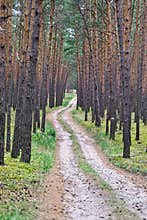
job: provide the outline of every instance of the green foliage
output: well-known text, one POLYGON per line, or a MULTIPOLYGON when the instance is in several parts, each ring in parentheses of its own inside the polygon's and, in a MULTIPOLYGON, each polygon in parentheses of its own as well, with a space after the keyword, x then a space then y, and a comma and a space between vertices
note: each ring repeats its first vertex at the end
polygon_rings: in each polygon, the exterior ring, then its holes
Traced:
POLYGON ((62 104, 63 107, 67 107, 70 101, 74 98, 74 94, 72 93, 67 93, 66 92, 65 97, 62 104))
POLYGON ((30 206, 28 202, 20 201, 22 202, 16 202, 10 201, 12 202, 5 202, 5 204, 1 205, 0 208, 0 219, 5 220, 29 220, 33 219, 33 217, 35 214, 33 208, 32 210, 32 206, 30 206), (7 209, 7 213, 6 211, 7 209))
POLYGON ((46 131, 45 133, 39 132, 37 134, 33 134, 32 137, 32 164, 36 164, 36 166, 38 166, 40 171, 43 173, 47 172, 52 166, 53 164, 54 155, 55 145, 55 131, 53 127, 52 126, 51 122, 47 122, 46 127, 46 131))
POLYGON ((47 122, 46 127, 46 132, 42 133, 38 131, 38 133, 32 135, 32 156, 31 163, 29 164, 19 162, 19 158, 17 159, 12 159, 9 153, 6 153, 5 160, 5 166, 0 166, 0 196, 2 200, 0 207, 0 219, 7 220, 28 220, 33 218, 34 212, 33 213, 34 208, 34 204, 28 200, 33 196, 31 192, 35 186, 39 183, 43 176, 43 174, 47 172, 53 165, 54 159, 55 141, 55 131, 51 123, 52 122, 47 122))
POLYGON ((72 93, 65 93, 65 96, 63 100, 62 106, 59 107, 47 108, 46 111, 48 113, 52 112, 60 108, 61 107, 67 107, 69 103, 74 97, 75 95, 72 93))
MULTIPOLYGON (((32 148, 31 163, 29 164, 19 162, 19 158, 17 159, 12 159, 9 153, 5 153, 5 166, 0 166, 0 198, 2 199, 0 205, 0 219, 7 220, 29 220, 34 218, 35 214, 35 204, 28 199, 32 197, 31 192, 35 186, 37 186, 45 173, 53 166, 54 159, 54 155, 56 139, 56 135, 55 131, 51 122, 47 121, 46 126, 46 130, 44 134, 38 130, 37 134, 32 134, 32 148)), ((65 108, 69 104, 70 100, 74 97, 74 93, 65 94, 63 105, 65 108)), ((14 120, 15 116, 13 111, 12 114, 12 118, 11 129, 13 133, 14 127, 14 120)))
POLYGON ((80 109, 79 111, 73 110, 72 114, 74 119, 88 130, 88 131, 95 139, 109 159, 113 164, 121 168, 123 168, 131 172, 136 173, 140 173, 146 176, 147 172, 147 153, 145 153, 147 144, 146 127, 141 122, 141 132, 140 130, 141 135, 141 139, 139 142, 135 141, 135 125, 132 121, 132 140, 131 153, 131 157, 130 159, 126 159, 122 158, 123 145, 122 142, 122 132, 118 131, 116 133, 116 137, 115 141, 109 139, 109 137, 105 135, 105 122, 103 119, 102 123, 102 127, 100 128, 95 127, 94 123, 92 123, 89 121, 84 121, 84 114, 80 109))

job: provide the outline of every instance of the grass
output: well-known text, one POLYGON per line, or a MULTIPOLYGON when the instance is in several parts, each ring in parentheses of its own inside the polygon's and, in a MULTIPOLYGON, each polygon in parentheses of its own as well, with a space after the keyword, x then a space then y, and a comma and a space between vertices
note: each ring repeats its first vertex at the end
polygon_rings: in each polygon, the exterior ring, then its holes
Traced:
POLYGON ((100 146, 111 162, 118 167, 122 168, 133 173, 138 173, 143 175, 147 175, 147 153, 145 153, 147 144, 147 134, 146 136, 147 127, 145 126, 141 123, 141 129, 140 134, 141 132, 141 138, 139 142, 135 140, 135 125, 132 120, 132 138, 131 153, 131 157, 130 159, 126 159, 122 158, 123 147, 122 138, 122 134, 121 130, 116 132, 116 137, 115 141, 109 139, 109 137, 105 135, 105 122, 103 119, 101 128, 97 128, 91 121, 84 121, 84 113, 80 110, 73 110, 72 113, 73 118, 89 132, 100 146))
POLYGON ((74 97, 75 96, 74 93, 65 93, 65 97, 62 104, 63 107, 67 107, 69 103, 74 97))
POLYGON ((81 170, 87 175, 94 181, 95 181, 97 186, 98 186, 99 189, 104 190, 108 190, 108 191, 112 190, 112 189, 109 184, 108 184, 103 180, 101 179, 99 175, 90 165, 86 160, 86 159, 83 154, 81 150, 80 146, 77 141, 75 136, 72 140, 73 140, 73 148, 76 158, 76 160, 81 170))
POLYGON ((68 133, 70 133, 72 141, 72 145, 76 161, 79 166, 80 169, 87 175, 94 180, 97 180, 98 184, 98 187, 103 190, 103 189, 112 190, 112 189, 105 181, 100 178, 98 173, 93 169, 87 161, 83 154, 83 153, 77 139, 75 134, 74 133, 74 132, 69 126, 62 118, 62 113, 64 112, 61 112, 58 117, 58 119, 64 128, 68 133))
POLYGON ((100 178, 98 174, 91 166, 87 161, 83 154, 83 153, 77 139, 75 134, 74 133, 74 132, 69 126, 62 118, 62 114, 64 111, 64 110, 59 114, 58 119, 64 128, 68 133, 70 133, 72 141, 73 145, 72 143, 73 150, 75 154, 75 158, 77 163, 82 171, 89 176, 94 180, 99 180, 97 181, 99 184, 99 188, 104 189, 112 190, 110 189, 112 189, 105 181, 100 178))
POLYGON ((63 100, 62 106, 56 107, 58 106, 56 106, 52 108, 48 108, 47 107, 46 112, 49 113, 58 109, 62 107, 67 107, 70 102, 75 96, 75 94, 73 93, 65 93, 65 96, 63 100))
POLYGON ((0 195, 1 199, 0 210, 0 219, 7 220, 15 219, 16 220, 22 220, 33 219, 34 213, 35 211, 33 212, 35 204, 28 202, 32 196, 31 192, 35 186, 39 183, 43 176, 53 165, 54 160, 55 140, 55 131, 51 123, 47 121, 46 128, 46 132, 44 133, 39 132, 32 135, 32 156, 31 163, 27 164, 19 162, 19 158, 17 159, 12 159, 9 153, 5 154, 5 166, 0 166, 0 195))
POLYGON ((77 139, 73 138, 73 148, 77 163, 78 163, 79 167, 93 182, 100 190, 104 191, 104 195, 105 195, 107 199, 107 203, 112 209, 112 215, 113 215, 115 219, 124 220, 124 219, 137 220, 138 218, 135 214, 126 209, 125 204, 124 202, 117 198, 115 193, 110 185, 100 177, 98 173, 88 164, 81 150, 80 146, 76 140, 77 139))
MULTIPOLYGON (((32 134, 32 148, 31 163, 27 164, 19 162, 19 158, 17 159, 12 159, 10 153, 5 153, 5 166, 0 166, 0 219, 5 220, 30 220, 35 219, 36 211, 36 204, 31 200, 34 189, 39 186, 40 181, 53 165, 54 161, 54 154, 56 142, 56 136, 55 131, 51 122, 47 121, 46 124, 46 129, 45 134, 39 131, 35 134, 32 134)), ((75 96, 71 93, 69 94, 65 94, 64 102, 63 103, 63 107, 67 106, 72 98, 75 96)), ((12 111, 12 119, 11 128, 13 134, 15 113, 12 111)), ((52 111, 58 109, 58 107, 52 109, 47 109, 47 113, 52 111)))
POLYGON ((107 201, 105 201, 112 209, 112 214, 114 217, 114 219, 125 220, 123 219, 137 220, 138 218, 135 214, 125 208, 125 203, 116 197, 115 193, 110 185, 102 179, 99 175, 90 165, 87 161, 82 151, 75 134, 74 135, 74 131, 69 126, 62 118, 62 114, 64 111, 64 110, 59 114, 58 119, 66 131, 71 134, 72 145, 74 153, 75 159, 80 169, 85 173, 87 177, 91 179, 93 182, 98 188, 99 189, 103 191, 107 199, 107 201))

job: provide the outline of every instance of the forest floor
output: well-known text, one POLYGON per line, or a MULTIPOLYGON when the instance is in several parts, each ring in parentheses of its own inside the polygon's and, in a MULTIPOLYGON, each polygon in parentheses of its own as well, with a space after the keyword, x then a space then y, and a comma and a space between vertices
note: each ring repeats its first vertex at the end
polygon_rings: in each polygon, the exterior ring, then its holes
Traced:
POLYGON ((73 119, 71 113, 75 105, 75 100, 73 100, 67 108, 56 110, 48 114, 48 119, 51 120, 56 130, 57 144, 55 165, 51 172, 47 176, 43 183, 44 186, 38 194, 38 201, 40 201, 40 205, 38 205, 38 220, 66 220, 70 219, 77 220, 93 220, 104 219, 129 220, 147 219, 147 199, 146 178, 142 176, 139 176, 125 172, 113 166, 104 155, 94 139, 78 124, 73 119))

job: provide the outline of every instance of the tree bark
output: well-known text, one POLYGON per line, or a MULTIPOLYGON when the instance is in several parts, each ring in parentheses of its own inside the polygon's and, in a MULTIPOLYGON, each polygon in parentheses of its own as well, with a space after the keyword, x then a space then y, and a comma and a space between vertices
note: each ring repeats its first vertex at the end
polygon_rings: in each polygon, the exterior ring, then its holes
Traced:
POLYGON ((123 156, 125 158, 130 158, 130 147, 131 143, 130 120, 131 116, 130 109, 130 4, 129 0, 124 0, 122 5, 122 1, 120 1, 116 0, 117 18, 118 25, 119 45, 120 49, 121 69, 122 88, 123 94, 122 100, 123 112, 123 143, 124 141, 123 156), (123 8, 123 13, 122 10, 122 6, 123 8))
POLYGON ((7 5, 5 0, 1 0, 0 3, 0 17, 1 15, 0 22, 0 29, 1 27, 0 34, 0 165, 4 165, 4 149, 5 131, 5 95, 6 77, 5 68, 6 50, 6 36, 7 18, 8 20, 7 13, 8 5, 7 5))

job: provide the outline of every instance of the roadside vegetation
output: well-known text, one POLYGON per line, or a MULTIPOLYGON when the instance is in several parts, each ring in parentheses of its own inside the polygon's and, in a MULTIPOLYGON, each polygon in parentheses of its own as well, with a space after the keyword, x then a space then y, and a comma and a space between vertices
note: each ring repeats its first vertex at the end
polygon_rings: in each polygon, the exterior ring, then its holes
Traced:
POLYGON ((116 133, 116 137, 115 140, 110 140, 108 136, 105 135, 105 122, 103 119, 101 128, 97 128, 90 120, 88 121, 84 121, 84 113, 80 110, 73 110, 72 113, 73 118, 88 131, 97 142, 103 151, 108 157, 111 162, 118 167, 122 168, 133 173, 137 173, 145 175, 147 174, 147 160, 146 145, 147 147, 146 127, 141 122, 140 131, 140 141, 135 141, 135 123, 132 122, 132 131, 131 129, 132 135, 131 156, 129 159, 122 158, 123 145, 122 140, 122 132, 118 130, 116 133))
POLYGON ((31 201, 32 194, 35 187, 39 186, 39 182, 43 177, 46 172, 53 166, 54 159, 55 141, 55 131, 51 123, 47 121, 46 128, 46 133, 39 132, 32 135, 32 158, 30 164, 19 162, 19 158, 13 160, 8 152, 5 156, 5 166, 0 166, 0 195, 1 199, 0 210, 0 219, 7 220, 16 219, 14 220, 32 219, 35 212, 33 212, 35 205, 31 201))
POLYGON ((68 93, 65 93, 64 98, 62 104, 62 106, 56 106, 52 108, 48 108, 47 107, 46 112, 49 113, 62 107, 67 107, 70 102, 75 96, 76 95, 72 92, 68 93))
MULTIPOLYGON (((44 177, 44 176, 52 167, 54 163, 54 155, 56 143, 56 134, 52 124, 49 120, 46 123, 46 129, 44 133, 38 130, 36 134, 32 134, 32 151, 31 160, 30 164, 26 163, 20 162, 20 156, 16 159, 12 158, 11 157, 10 153, 5 153, 5 165, 0 167, 0 219, 5 220, 13 220, 11 219, 20 220, 29 220, 35 218, 36 212, 37 207, 35 201, 32 199, 34 191, 39 187, 40 182, 44 177)), ((63 106, 67 106, 72 98, 74 97, 73 93, 69 93, 71 94, 66 94, 64 99, 63 106)), ((14 113, 12 113, 11 129, 13 132, 14 126, 14 113)))
POLYGON ((75 97, 74 93, 70 92, 72 93, 65 93, 65 97, 62 104, 63 107, 67 107, 70 101, 75 97))
POLYGON ((107 200, 105 201, 111 206, 112 210, 112 214, 114 219, 125 220, 123 219, 137 220, 138 218, 135 214, 126 209, 125 206, 124 202, 117 198, 115 193, 110 185, 100 177, 98 172, 95 171, 87 161, 82 151, 79 143, 78 142, 75 134, 71 127, 62 119, 62 115, 64 111, 64 110, 59 114, 58 119, 59 121, 67 132, 70 133, 72 142, 72 146, 76 162, 81 171, 91 180, 92 184, 93 184, 100 189, 102 193, 106 196, 107 200))

